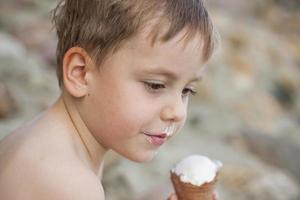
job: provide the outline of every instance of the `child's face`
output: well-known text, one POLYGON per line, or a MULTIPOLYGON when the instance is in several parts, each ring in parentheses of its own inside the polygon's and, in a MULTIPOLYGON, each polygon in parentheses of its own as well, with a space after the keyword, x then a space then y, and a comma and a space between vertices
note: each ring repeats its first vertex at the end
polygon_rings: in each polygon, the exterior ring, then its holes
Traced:
POLYGON ((195 90, 196 84, 195 79, 201 77, 204 67, 202 66, 201 53, 197 45, 199 43, 196 38, 189 41, 184 49, 184 41, 176 42, 182 35, 178 35, 170 41, 162 44, 157 43, 151 48, 149 39, 145 39, 145 35, 141 34, 120 49, 112 56, 98 69, 93 70, 88 77, 89 90, 90 96, 84 99, 81 111, 82 117, 89 129, 100 144, 109 149, 112 149, 129 159, 139 162, 143 162, 151 160, 155 155, 159 148, 169 137, 166 137, 166 128, 174 126, 174 129, 171 134, 177 133, 185 123, 190 90, 195 90), (174 76, 170 76, 167 74, 173 74, 174 76))

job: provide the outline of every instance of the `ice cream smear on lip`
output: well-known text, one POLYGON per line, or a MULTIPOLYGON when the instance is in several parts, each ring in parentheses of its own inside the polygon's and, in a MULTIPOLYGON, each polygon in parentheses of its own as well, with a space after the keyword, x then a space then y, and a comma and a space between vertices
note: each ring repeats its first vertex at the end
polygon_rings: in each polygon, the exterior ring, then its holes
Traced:
POLYGON ((170 126, 166 127, 164 131, 167 135, 168 136, 174 135, 173 134, 175 130, 175 123, 172 123, 170 126))
POLYGON ((178 176, 179 176, 181 181, 186 183, 190 183, 197 186, 200 186, 206 183, 208 183, 214 180, 217 174, 217 173, 223 165, 220 161, 216 160, 212 160, 205 156, 197 155, 192 155, 187 157, 178 163, 171 171, 177 175, 178 176))

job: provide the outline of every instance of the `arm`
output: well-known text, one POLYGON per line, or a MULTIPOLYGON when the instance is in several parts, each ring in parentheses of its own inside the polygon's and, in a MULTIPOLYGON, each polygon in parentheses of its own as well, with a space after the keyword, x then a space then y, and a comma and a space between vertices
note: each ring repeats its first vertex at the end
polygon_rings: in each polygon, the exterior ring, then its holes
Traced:
MULTIPOLYGON (((48 199, 54 200, 52 199, 61 200, 105 200, 103 188, 101 184, 98 179, 94 180, 83 179, 70 183, 68 184, 70 185, 60 185, 59 189, 57 186, 54 196, 48 199)), ((53 193, 49 195, 52 196, 53 193)))
POLYGON ((57 176, 58 174, 52 175, 48 175, 38 187, 35 188, 34 197, 29 200, 54 200, 52 199, 59 200, 105 200, 103 187, 96 175, 91 172, 84 170, 73 170, 69 169, 69 170, 59 174, 61 176, 57 176))

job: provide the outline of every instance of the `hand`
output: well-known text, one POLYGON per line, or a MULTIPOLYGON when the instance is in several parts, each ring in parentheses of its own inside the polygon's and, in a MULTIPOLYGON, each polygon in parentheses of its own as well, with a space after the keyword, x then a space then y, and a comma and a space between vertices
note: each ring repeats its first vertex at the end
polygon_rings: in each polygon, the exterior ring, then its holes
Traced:
MULTIPOLYGON (((173 194, 171 194, 169 198, 166 200, 178 200, 177 196, 174 192, 173 194)), ((217 199, 216 195, 217 196, 214 192, 213 199, 213 200, 217 200, 217 199)))
POLYGON ((169 198, 166 200, 178 200, 177 196, 174 192, 173 194, 171 194, 169 198))

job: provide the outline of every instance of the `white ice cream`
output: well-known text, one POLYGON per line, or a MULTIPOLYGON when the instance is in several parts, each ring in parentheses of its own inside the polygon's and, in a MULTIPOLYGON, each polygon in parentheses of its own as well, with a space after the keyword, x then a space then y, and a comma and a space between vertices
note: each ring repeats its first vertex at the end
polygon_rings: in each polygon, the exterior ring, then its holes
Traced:
POLYGON ((178 163, 172 171, 172 172, 177 174, 182 182, 191 183, 191 184, 199 186, 205 183, 207 183, 213 181, 218 171, 222 166, 222 163, 219 161, 213 161, 208 158, 204 156, 198 155, 192 155, 187 157, 178 163))
POLYGON ((168 135, 166 136, 170 136, 173 135, 176 129, 175 123, 172 123, 172 124, 165 128, 164 132, 168 135))

